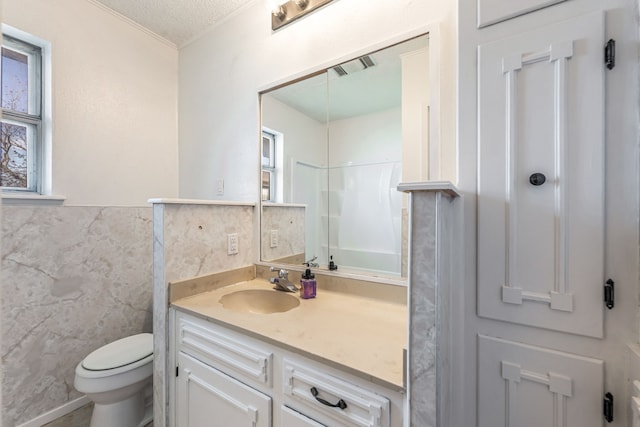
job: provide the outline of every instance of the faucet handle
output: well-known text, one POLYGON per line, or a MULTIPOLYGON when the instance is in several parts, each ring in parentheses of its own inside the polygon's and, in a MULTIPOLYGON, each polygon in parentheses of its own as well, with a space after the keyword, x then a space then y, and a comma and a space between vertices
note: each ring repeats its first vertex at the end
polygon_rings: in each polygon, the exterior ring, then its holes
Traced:
POLYGON ((284 278, 284 279, 288 278, 288 271, 284 269, 280 269, 276 267, 270 267, 270 271, 275 272, 273 271, 278 271, 278 277, 280 278, 284 278))

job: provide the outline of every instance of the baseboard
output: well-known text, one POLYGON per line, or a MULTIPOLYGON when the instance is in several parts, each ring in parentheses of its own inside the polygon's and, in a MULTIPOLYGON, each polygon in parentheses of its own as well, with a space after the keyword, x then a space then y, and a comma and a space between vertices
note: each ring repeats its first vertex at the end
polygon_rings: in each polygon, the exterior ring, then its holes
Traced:
POLYGON ((15 427, 39 427, 56 420, 91 402, 89 398, 85 396, 84 396, 68 402, 63 405, 45 413, 25 423, 21 424, 15 427))

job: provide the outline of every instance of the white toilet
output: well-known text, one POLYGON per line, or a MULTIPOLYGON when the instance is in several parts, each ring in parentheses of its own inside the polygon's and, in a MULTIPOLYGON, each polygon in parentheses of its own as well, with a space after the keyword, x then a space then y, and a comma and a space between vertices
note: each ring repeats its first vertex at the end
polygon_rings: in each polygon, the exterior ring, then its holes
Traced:
POLYGON ((142 427, 152 421, 152 394, 151 390, 153 366, 153 334, 144 333, 117 340, 94 351, 78 364, 76 368, 74 384, 76 390, 83 393, 95 403, 91 420, 90 427, 142 427))

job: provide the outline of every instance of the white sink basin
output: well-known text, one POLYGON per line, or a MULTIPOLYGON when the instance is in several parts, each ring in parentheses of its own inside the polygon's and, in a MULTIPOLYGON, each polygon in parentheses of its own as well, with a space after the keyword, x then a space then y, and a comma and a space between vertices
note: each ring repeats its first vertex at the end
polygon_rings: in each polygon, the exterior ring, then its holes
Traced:
POLYGON ((260 314, 268 314, 288 311, 298 306, 300 302, 298 298, 291 294, 269 289, 248 289, 230 293, 223 296, 219 301, 225 309, 241 312, 260 314))

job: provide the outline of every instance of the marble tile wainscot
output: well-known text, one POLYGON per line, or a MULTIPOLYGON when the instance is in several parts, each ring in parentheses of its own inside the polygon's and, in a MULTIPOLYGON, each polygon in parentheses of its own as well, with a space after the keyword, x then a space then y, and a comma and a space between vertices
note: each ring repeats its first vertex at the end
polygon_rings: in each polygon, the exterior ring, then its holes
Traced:
POLYGON ((1 426, 11 427, 25 423, 36 426, 51 421, 87 403, 88 399, 73 388, 76 365, 93 350, 107 343, 132 334, 151 331, 152 274, 152 210, 148 207, 75 206, 39 205, 7 205, 3 199, 0 281, 2 285, 1 329, 2 361, 2 389, 3 401, 1 426))
POLYGON ((408 305, 409 320, 408 391, 410 425, 427 427, 446 426, 450 423, 451 376, 450 367, 451 345, 451 315, 450 304, 453 275, 453 256, 461 228, 459 194, 455 187, 449 182, 427 182, 423 183, 401 183, 397 190, 410 193, 409 220, 409 252, 408 305))
POLYGON ((161 427, 167 425, 168 386, 165 382, 165 375, 167 371, 168 331, 169 283, 190 278, 252 265, 254 260, 254 215, 255 203, 178 199, 152 199, 148 201, 153 205, 153 292, 154 370, 153 374, 154 388, 154 426, 161 427), (238 233, 239 254, 227 255, 227 237, 228 233, 238 233))

